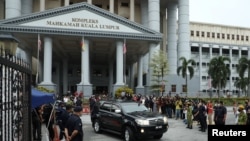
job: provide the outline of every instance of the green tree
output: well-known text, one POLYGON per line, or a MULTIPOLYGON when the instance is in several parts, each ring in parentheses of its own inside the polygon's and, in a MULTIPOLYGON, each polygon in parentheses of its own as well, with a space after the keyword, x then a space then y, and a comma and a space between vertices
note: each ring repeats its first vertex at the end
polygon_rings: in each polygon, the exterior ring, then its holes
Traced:
POLYGON ((247 77, 247 83, 248 87, 247 94, 248 98, 250 98, 250 60, 246 59, 248 58, 243 57, 241 59, 240 57, 238 64, 237 71, 239 74, 239 76, 243 78, 245 73, 247 72, 248 76, 247 77))
POLYGON ((168 64, 166 54, 167 53, 161 50, 160 50, 155 52, 154 53, 152 59, 150 63, 150 67, 152 70, 152 72, 151 83, 152 81, 151 90, 157 92, 160 96, 160 91, 162 96, 165 89, 165 85, 167 81, 166 82, 165 76, 167 75, 168 71, 168 64))
POLYGON ((195 64, 195 61, 192 59, 187 60, 185 57, 181 57, 180 59, 179 57, 179 61, 183 62, 182 63, 182 65, 177 68, 177 73, 179 76, 181 72, 182 77, 185 79, 186 87, 186 97, 188 93, 188 84, 187 82, 188 78, 188 74, 189 72, 190 80, 191 80, 194 75, 194 69, 193 64, 195 64))
POLYGON ((231 61, 229 57, 221 56, 217 57, 215 57, 211 59, 209 65, 208 74, 211 78, 212 80, 212 87, 218 89, 218 97, 220 97, 220 92, 222 88, 225 88, 227 82, 227 78, 229 77, 231 73, 230 69, 226 64, 226 63, 230 63, 231 61))
MULTIPOLYGON (((246 90, 248 83, 248 78, 244 77, 245 78, 241 77, 240 78, 236 80, 234 84, 236 88, 240 88, 238 89, 243 90, 241 91, 245 93, 246 96, 246 91, 248 90, 246 90)), ((240 95, 240 91, 238 94, 238 98, 240 95)))

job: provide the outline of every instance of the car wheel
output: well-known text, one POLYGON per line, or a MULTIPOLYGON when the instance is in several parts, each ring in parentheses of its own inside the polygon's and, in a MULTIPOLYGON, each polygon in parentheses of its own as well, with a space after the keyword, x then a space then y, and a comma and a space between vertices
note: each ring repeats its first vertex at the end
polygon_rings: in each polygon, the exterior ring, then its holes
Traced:
POLYGON ((95 132, 97 133, 101 133, 101 126, 99 120, 95 120, 94 123, 93 127, 95 132))
POLYGON ((134 135, 130 127, 126 127, 124 133, 124 141, 134 141, 135 140, 134 135))
POLYGON ((163 134, 159 134, 159 135, 154 136, 154 139, 158 139, 162 138, 163 134))

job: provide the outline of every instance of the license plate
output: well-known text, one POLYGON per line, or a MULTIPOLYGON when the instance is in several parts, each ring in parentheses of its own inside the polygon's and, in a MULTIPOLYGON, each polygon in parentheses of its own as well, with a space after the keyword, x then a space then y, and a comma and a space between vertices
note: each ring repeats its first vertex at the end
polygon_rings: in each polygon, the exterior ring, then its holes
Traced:
POLYGON ((163 127, 161 126, 156 126, 155 129, 161 129, 163 127))

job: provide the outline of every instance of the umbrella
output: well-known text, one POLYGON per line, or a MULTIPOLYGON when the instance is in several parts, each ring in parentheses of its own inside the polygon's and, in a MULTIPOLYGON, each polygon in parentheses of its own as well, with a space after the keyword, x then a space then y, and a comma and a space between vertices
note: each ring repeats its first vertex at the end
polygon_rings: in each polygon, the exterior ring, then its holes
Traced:
POLYGON ((45 93, 47 92, 40 91, 34 88, 33 87, 31 92, 32 94, 32 109, 33 109, 44 104, 53 103, 55 102, 54 94, 50 93, 45 93))

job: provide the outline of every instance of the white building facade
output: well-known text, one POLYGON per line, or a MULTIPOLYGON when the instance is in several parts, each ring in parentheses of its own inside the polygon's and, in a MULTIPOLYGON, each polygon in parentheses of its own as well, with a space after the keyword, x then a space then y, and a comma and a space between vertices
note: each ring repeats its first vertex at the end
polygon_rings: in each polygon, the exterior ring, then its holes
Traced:
POLYGON ((114 93, 117 88, 126 85, 134 89, 135 93, 147 94, 151 94, 150 87, 152 70, 149 67, 149 62, 152 57, 153 52, 161 48, 166 51, 170 69, 166 86, 166 91, 171 91, 176 84, 175 93, 181 92, 180 86, 184 85, 184 79, 176 75, 176 69, 178 65, 178 58, 185 56, 188 60, 191 56, 190 39, 189 10, 189 0, 105 0, 101 1, 97 0, 0 0, 1 13, 0 30, 2 34, 10 34, 20 41, 18 46, 17 55, 29 62, 33 60, 38 60, 38 63, 34 67, 34 76, 38 70, 38 85, 43 86, 47 88, 56 90, 58 94, 65 94, 69 91, 74 92, 83 92, 86 97, 96 93, 114 93), (38 51, 38 36, 41 41, 41 51, 38 51), (126 57, 124 58, 123 50, 124 44, 127 48, 126 57))

